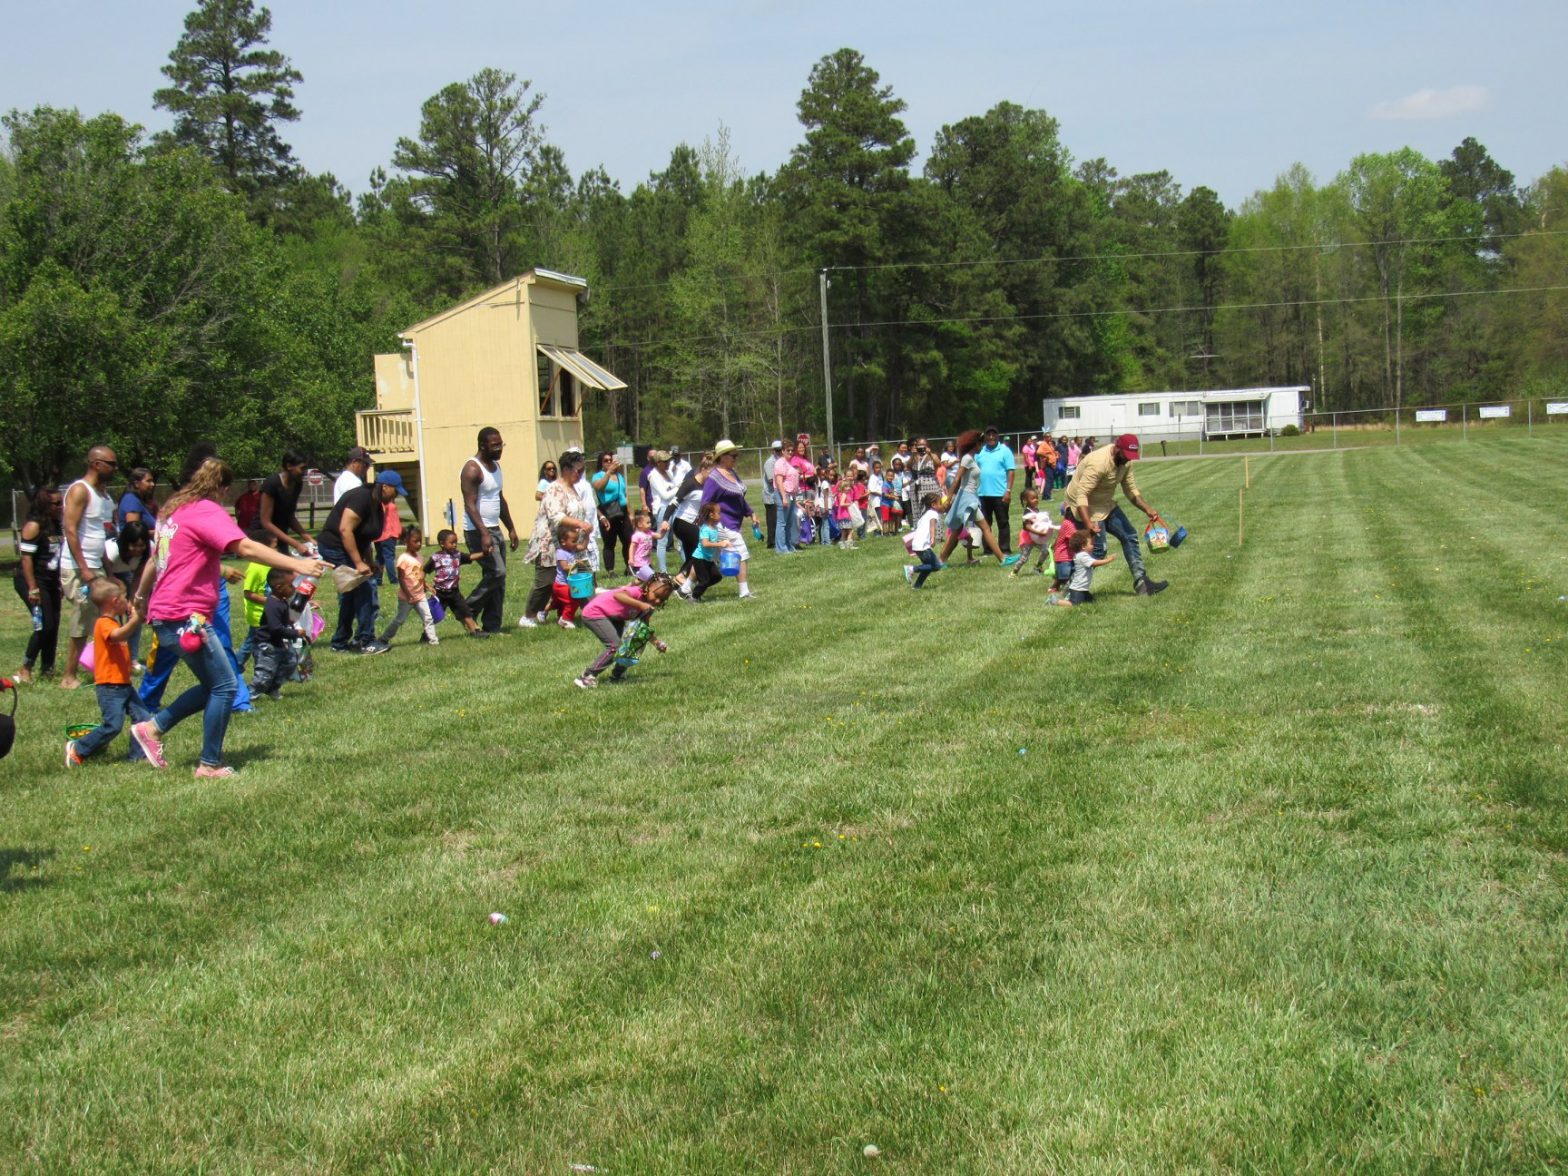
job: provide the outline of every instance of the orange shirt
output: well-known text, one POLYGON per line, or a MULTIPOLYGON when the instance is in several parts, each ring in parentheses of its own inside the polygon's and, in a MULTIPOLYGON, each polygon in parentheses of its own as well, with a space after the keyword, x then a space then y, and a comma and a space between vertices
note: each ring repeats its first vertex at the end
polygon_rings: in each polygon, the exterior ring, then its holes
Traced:
POLYGON ((127 642, 113 640, 112 635, 120 626, 121 622, 111 616, 100 616, 93 628, 94 656, 94 676, 96 685, 129 685, 131 681, 131 662, 129 646, 127 642))

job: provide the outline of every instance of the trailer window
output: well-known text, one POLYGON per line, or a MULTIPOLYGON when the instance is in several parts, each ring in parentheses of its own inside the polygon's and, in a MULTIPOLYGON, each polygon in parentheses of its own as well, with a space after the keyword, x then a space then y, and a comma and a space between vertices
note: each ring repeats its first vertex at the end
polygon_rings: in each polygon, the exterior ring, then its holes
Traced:
POLYGON ((1058 419, 1063 420, 1077 420, 1081 419, 1081 410, 1080 406, 1072 405, 1062 405, 1058 411, 1058 419))
POLYGON ((1138 405, 1137 413, 1140 418, 1160 416, 1160 404, 1157 402, 1140 402, 1138 405))

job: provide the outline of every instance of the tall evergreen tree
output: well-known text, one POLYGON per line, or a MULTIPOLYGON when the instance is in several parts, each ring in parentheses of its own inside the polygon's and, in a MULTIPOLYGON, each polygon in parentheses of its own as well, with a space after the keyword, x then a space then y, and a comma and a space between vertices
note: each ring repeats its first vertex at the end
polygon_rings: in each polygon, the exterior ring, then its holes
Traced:
MULTIPOLYGON (((539 159, 543 129, 535 119, 544 97, 530 92, 531 83, 499 69, 485 68, 465 82, 450 84, 423 104, 419 137, 398 140, 392 163, 411 177, 387 185, 392 203, 401 203, 400 221, 419 238, 418 246, 435 251, 451 264, 436 284, 447 295, 462 294, 477 284, 496 284, 526 267, 524 256, 527 226, 522 191, 539 159)), ((550 157, 551 166, 565 166, 558 156, 550 157)))
POLYGON ((911 182, 908 167, 916 150, 900 116, 905 106, 856 50, 844 48, 819 60, 798 103, 798 118, 806 130, 780 179, 799 249, 813 266, 847 267, 833 316, 850 325, 842 337, 846 354, 837 361, 849 415, 855 416, 855 392, 862 392, 863 435, 876 435, 885 421, 886 391, 890 377, 888 354, 897 347, 897 329, 875 333, 863 324, 879 319, 888 283, 875 279, 866 267, 897 259, 902 242, 897 226, 906 222, 911 182))
POLYGON ((155 91, 154 104, 174 113, 173 143, 193 147, 217 164, 230 190, 248 197, 254 208, 263 194, 298 178, 291 148, 278 134, 278 124, 299 119, 292 88, 304 79, 281 52, 266 48, 272 17, 267 7, 256 9, 251 0, 200 0, 199 7, 185 18, 185 30, 162 70, 172 85, 155 91))

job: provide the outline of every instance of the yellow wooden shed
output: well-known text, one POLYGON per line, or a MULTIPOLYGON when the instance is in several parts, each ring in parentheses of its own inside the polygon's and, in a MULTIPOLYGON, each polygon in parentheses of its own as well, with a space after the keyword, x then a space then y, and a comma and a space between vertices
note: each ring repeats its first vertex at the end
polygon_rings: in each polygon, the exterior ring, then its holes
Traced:
POLYGON ((478 430, 491 425, 500 430, 506 445, 502 460, 506 496, 519 532, 525 536, 534 516, 534 491, 540 466, 572 444, 583 445, 582 398, 587 390, 611 391, 627 385, 578 350, 577 313, 588 292, 586 279, 536 268, 400 332, 404 352, 375 356, 376 408, 356 413, 357 442, 372 453, 377 469, 390 468, 401 473, 427 536, 456 519, 461 533, 462 504, 459 477, 463 464, 476 453, 478 430))

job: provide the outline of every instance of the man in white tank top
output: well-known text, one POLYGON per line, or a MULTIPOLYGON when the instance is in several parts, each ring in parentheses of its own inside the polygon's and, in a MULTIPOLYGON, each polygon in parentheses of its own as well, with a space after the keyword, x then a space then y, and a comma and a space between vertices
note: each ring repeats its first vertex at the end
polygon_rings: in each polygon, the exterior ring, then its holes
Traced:
POLYGON ((467 603, 486 633, 501 632, 507 573, 506 552, 502 545, 501 526, 507 530, 511 550, 516 551, 519 540, 503 491, 503 477, 499 463, 505 445, 497 428, 487 427, 478 432, 478 452, 464 464, 459 478, 464 504, 464 535, 468 550, 477 555, 482 574, 480 582, 467 599, 467 603))
POLYGON ((115 511, 114 500, 103 490, 117 468, 117 459, 113 449, 100 445, 89 450, 84 475, 67 488, 63 508, 63 545, 60 560, 63 618, 70 641, 66 667, 59 686, 65 689, 76 689, 80 684, 77 674, 79 659, 86 644, 95 611, 87 603, 88 586, 103 572, 104 552, 115 511))

